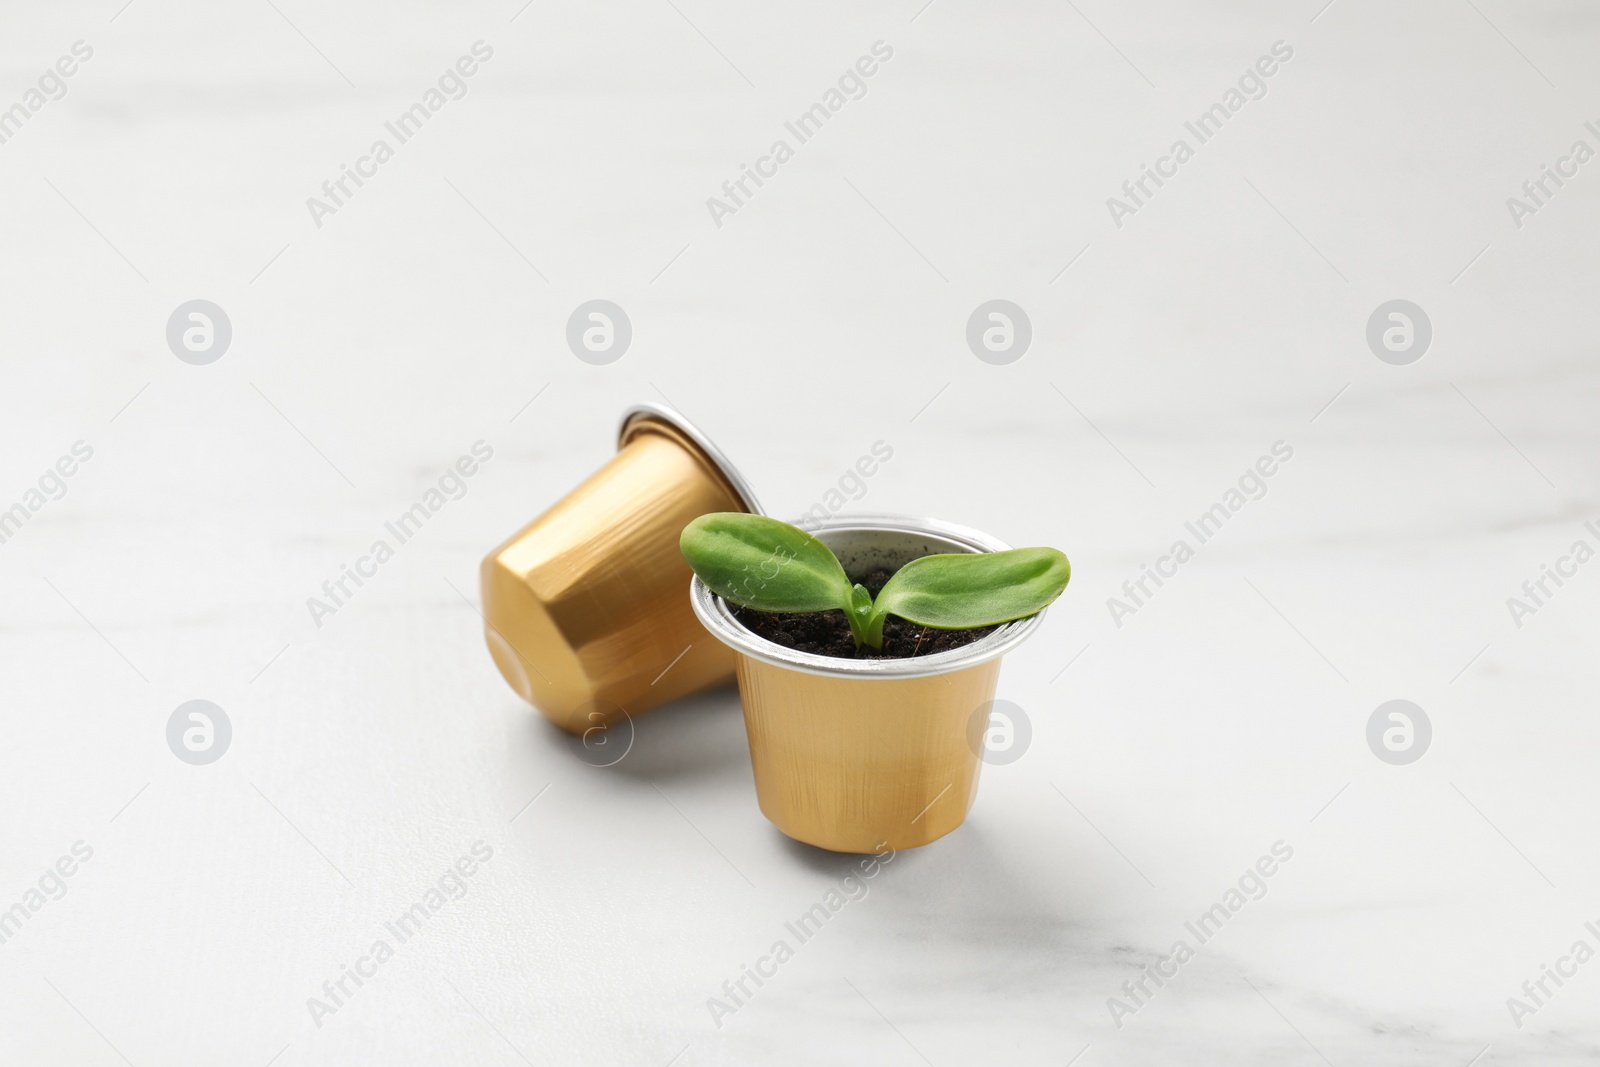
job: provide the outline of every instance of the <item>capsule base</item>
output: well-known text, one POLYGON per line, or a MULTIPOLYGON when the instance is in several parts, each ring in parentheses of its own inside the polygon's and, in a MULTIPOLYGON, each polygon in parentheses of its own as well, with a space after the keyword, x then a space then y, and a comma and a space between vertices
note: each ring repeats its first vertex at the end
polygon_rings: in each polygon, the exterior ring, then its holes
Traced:
POLYGON ((740 655, 737 670, 759 803, 763 814, 790 838, 836 852, 869 853, 922 846, 960 827, 976 797, 981 762, 970 740, 973 713, 993 700, 1001 661, 997 659, 945 674, 893 680, 819 675, 792 670, 740 655))

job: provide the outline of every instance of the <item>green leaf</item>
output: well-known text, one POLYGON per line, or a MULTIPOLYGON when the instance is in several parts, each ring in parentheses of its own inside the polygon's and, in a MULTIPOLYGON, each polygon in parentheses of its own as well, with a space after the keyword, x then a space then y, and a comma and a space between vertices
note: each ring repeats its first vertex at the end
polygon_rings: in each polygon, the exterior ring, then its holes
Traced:
POLYGON ((1011 621, 1037 613, 1056 599, 1069 581, 1070 567, 1065 555, 1052 548, 1032 548, 990 553, 932 555, 910 562, 892 577, 874 602, 867 589, 851 581, 829 548, 806 531, 766 517, 740 513, 715 513, 698 517, 681 532, 680 549, 694 571, 712 592, 732 603, 765 612, 790 613, 843 610, 856 643, 882 649, 884 622, 890 613, 915 624, 942 629, 967 629, 1011 621))
POLYGON ((841 609, 857 624, 850 610, 853 602, 852 584, 832 551, 812 535, 788 524, 762 516, 742 513, 713 513, 699 517, 687 525, 680 536, 680 549, 690 566, 711 591, 733 603, 765 612, 794 613, 841 609))
POLYGON ((1066 587, 1070 576, 1070 563, 1062 553, 1052 548, 1029 548, 990 553, 933 555, 913 560, 898 571, 878 594, 868 632, 881 638, 883 618, 890 613, 915 624, 941 629, 965 629, 1002 623, 1033 615, 1054 601, 1066 587))

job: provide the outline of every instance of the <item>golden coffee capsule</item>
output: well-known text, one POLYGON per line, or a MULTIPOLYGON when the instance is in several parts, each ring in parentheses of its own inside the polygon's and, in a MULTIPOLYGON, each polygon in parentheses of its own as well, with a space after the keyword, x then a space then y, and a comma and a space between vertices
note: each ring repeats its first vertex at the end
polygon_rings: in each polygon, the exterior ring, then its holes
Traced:
MULTIPOLYGON (((803 652, 764 639, 741 623, 730 606, 696 577, 690 593, 697 616, 715 639, 733 649, 758 801, 763 814, 790 838, 825 849, 854 854, 919 847, 951 832, 963 823, 976 795, 1002 657, 1036 631, 1045 612, 1007 623, 969 645, 916 658, 852 659, 803 652)), ((936 553, 1003 552, 1011 546, 979 531, 930 519, 894 516, 840 515, 812 524, 808 530, 831 549, 853 579, 873 569, 897 570, 913 559, 936 553)))
POLYGON ((487 644, 497 667, 513 689, 554 723, 580 735, 733 677, 734 652, 705 632, 686 596, 692 574, 679 549, 679 534, 688 522, 707 512, 760 510, 748 485, 714 445, 680 414, 659 405, 640 405, 624 414, 617 454, 577 488, 490 553, 479 567, 487 644))

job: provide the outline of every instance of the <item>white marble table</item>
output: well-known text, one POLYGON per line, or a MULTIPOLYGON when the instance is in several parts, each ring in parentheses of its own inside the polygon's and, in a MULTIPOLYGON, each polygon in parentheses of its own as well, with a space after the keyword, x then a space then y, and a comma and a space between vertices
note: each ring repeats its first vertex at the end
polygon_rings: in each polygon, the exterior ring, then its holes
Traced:
POLYGON ((1517 620, 1507 605, 1581 539, 1598 548, 1594 304, 1600 163, 1560 163, 1600 116, 1600 20, 1582 3, 1109 5, 627 3, 315 4, 97 0, 91 5, 12 4, 0 19, 0 110, 22 104, 0 146, 0 508, 24 507, 0 549, 0 925, 0 1063, 89 1065, 604 1064, 1579 1064, 1600 1058, 1600 962, 1560 963, 1579 939, 1600 950, 1595 640, 1600 564, 1575 565, 1517 620), (999 693, 1029 716, 1032 744, 1016 762, 988 767, 968 824, 852 889, 853 861, 790 843, 757 812, 736 694, 717 690, 641 718, 630 756, 606 770, 589 766, 495 674, 474 608, 480 556, 604 460, 623 407, 670 400, 717 438, 780 516, 809 508, 878 440, 894 452, 849 508, 937 516, 1069 552, 1076 577, 1036 639, 1007 659, 999 693), (479 440, 494 457, 337 611, 314 620, 307 604, 479 440), (1294 455, 1132 614, 1107 607, 1280 440, 1294 455), (853 898, 727 1017, 709 1006, 809 908, 843 885, 853 898), (621 360, 592 367, 567 350, 567 316, 597 297, 625 308, 634 336, 621 360), (1010 365, 981 363, 963 336, 974 307, 1013 300, 1031 319, 1032 346, 1010 365), (1424 308, 1434 335, 1423 359, 1391 366, 1368 349, 1367 318, 1395 298, 1424 308), (225 309, 233 338, 214 363, 180 362, 163 333, 174 308, 199 298, 225 309), (224 708, 233 734, 222 758, 194 767, 168 750, 168 717, 195 698, 224 708), (1368 748, 1368 718, 1394 698, 1424 708, 1433 736, 1421 760, 1392 766, 1368 748), (880 41, 893 52, 804 144, 786 129, 880 41), (1293 52, 1203 143, 1187 129, 1281 41, 1293 52), (706 203, 748 163, 771 175, 716 221, 706 203), (1125 992, 1180 939, 1194 952, 1163 985, 1125 992), (1571 974, 1516 1019, 1506 1002, 1558 964, 1571 974), (387 130, 466 56, 418 131, 387 130), (386 931, 440 882, 452 893, 418 930, 386 931), (1278 843, 1282 861, 1228 912, 1229 889, 1278 843), (1106 206, 1148 166, 1169 170, 1127 213, 1106 206), (346 164, 369 172, 332 205, 321 188, 346 164), (43 77, 80 40, 93 52, 68 78, 43 77), (1229 916, 1203 943, 1186 926, 1220 902, 1229 916), (1527 200, 1546 163, 1571 175, 1527 200))

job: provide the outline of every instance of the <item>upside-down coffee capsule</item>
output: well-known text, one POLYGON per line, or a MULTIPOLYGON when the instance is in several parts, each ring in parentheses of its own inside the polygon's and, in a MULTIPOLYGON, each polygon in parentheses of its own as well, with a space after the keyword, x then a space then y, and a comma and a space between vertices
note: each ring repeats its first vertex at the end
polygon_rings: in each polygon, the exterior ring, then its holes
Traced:
POLYGON ((489 554, 480 565, 480 581, 488 647, 497 666, 511 687, 554 723, 578 735, 733 677, 734 652, 705 632, 686 596, 692 574, 679 549, 679 533, 693 519, 708 512, 761 510, 747 484, 710 441, 678 413, 657 405, 640 405, 624 414, 617 454, 587 480, 489 554))

